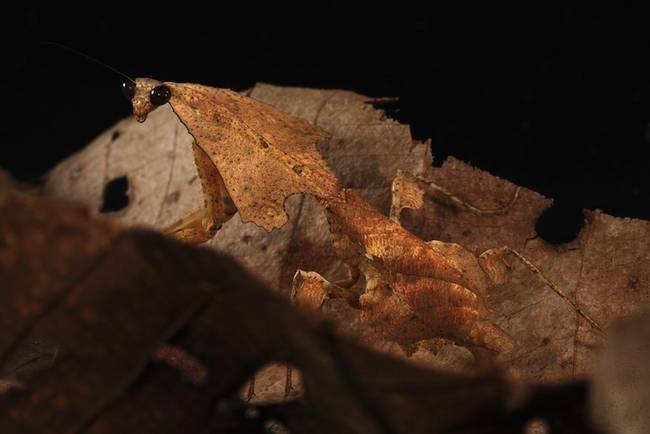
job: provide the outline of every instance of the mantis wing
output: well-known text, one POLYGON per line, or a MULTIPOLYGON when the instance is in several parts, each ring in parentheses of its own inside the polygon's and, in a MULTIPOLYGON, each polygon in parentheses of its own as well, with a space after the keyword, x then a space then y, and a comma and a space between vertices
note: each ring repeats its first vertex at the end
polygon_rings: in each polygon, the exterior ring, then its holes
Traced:
POLYGON ((243 221, 249 221, 269 231, 285 224, 288 218, 284 208, 285 199, 294 193, 308 193, 323 199, 332 199, 342 194, 337 180, 316 148, 316 143, 328 137, 325 132, 305 120, 293 117, 259 101, 241 95, 233 91, 192 84, 165 83, 172 90, 171 106, 198 145, 212 160, 223 178, 226 188, 237 208, 243 221))

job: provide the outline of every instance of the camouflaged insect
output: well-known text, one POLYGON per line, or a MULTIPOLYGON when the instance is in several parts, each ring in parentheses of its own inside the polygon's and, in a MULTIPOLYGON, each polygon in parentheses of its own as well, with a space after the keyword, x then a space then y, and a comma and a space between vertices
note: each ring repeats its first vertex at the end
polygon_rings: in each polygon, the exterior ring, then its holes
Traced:
POLYGON ((478 258, 460 245, 435 241, 425 242, 399 225, 399 214, 403 208, 417 208, 422 202, 421 190, 408 174, 400 173, 393 184, 393 205, 390 218, 382 214, 349 189, 343 188, 318 151, 316 144, 329 136, 313 124, 280 111, 264 103, 229 90, 193 84, 165 83, 150 79, 140 78, 124 85, 133 105, 134 116, 141 122, 158 106, 168 102, 194 139, 193 151, 205 199, 204 205, 168 228, 167 233, 196 244, 211 239, 224 222, 238 211, 243 222, 251 222, 269 231, 284 225, 288 219, 283 202, 294 193, 306 193, 316 197, 326 210, 337 256, 349 267, 350 279, 346 284, 333 284, 314 272, 298 271, 293 279, 292 297, 298 305, 318 309, 327 297, 342 297, 361 311, 361 319, 371 325, 383 336, 407 348, 416 342, 443 339, 468 347, 476 356, 482 353, 497 354, 513 349, 513 342, 507 334, 489 321, 484 299, 489 287, 503 280, 504 268, 497 255, 487 253, 478 258), (350 289, 360 278, 364 276, 365 286, 361 294, 350 289))

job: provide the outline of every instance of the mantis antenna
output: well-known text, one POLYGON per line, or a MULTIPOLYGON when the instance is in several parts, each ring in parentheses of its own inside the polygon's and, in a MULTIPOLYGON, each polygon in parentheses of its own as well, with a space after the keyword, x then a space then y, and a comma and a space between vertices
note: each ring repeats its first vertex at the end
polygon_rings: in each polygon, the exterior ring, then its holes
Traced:
POLYGON ((80 56, 88 60, 106 68, 110 70, 124 78, 135 85, 135 82, 132 78, 115 68, 87 54, 77 50, 73 48, 57 42, 49 41, 41 41, 41 44, 53 46, 62 49, 80 56))

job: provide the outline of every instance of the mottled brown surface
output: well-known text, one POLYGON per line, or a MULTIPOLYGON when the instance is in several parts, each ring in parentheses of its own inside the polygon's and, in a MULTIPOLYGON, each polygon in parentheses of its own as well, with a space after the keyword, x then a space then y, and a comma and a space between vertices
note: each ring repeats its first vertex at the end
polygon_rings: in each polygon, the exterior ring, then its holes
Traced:
MULTIPOLYGON (((476 255, 489 248, 507 245, 520 250, 604 326, 615 317, 629 313, 648 300, 650 252, 647 241, 650 225, 644 221, 614 218, 598 212, 587 212, 587 224, 577 240, 561 246, 551 246, 535 238, 534 221, 552 201, 525 189, 513 208, 505 215, 479 216, 455 207, 435 195, 427 194, 422 211, 405 211, 405 225, 425 240, 436 239, 461 244, 476 255)), ((440 168, 429 168, 431 159, 425 155, 426 145, 412 142, 407 127, 383 117, 381 112, 364 103, 368 98, 348 92, 283 88, 258 84, 250 94, 292 114, 306 118, 327 131, 333 137, 318 148, 342 183, 382 210, 388 212, 390 182, 398 168, 423 173, 476 206, 492 208, 508 203, 516 186, 451 158, 440 168)), ((81 153, 64 162, 52 172, 46 188, 51 195, 79 200, 99 208, 103 184, 114 176, 128 174, 131 185, 131 205, 114 216, 127 224, 138 223, 164 227, 195 207, 201 200, 191 157, 190 138, 173 115, 162 108, 151 114, 147 123, 141 125, 126 119, 104 134, 81 153), (110 141, 114 130, 122 132, 118 139, 110 141)), ((575 312, 520 264, 512 261, 512 280, 487 294, 493 321, 510 334, 518 347, 503 363, 515 375, 531 379, 556 380, 589 373, 598 337, 575 312)), ((243 265, 273 287, 287 292, 295 269, 315 270, 333 281, 344 276, 339 262, 334 257, 325 217, 318 203, 310 197, 292 196, 286 204, 290 222, 269 234, 251 224, 242 224, 237 216, 227 223, 210 246, 233 254, 243 265)), ((339 320, 341 328, 377 347, 390 348, 359 322, 355 312, 337 301, 325 302, 326 313, 339 320)), ((467 366, 469 355, 460 347, 445 347, 435 356, 420 350, 411 358, 417 362, 455 368, 467 366)))
POLYGON ((114 433, 118 432, 161 433, 200 432, 228 427, 236 432, 254 432, 267 417, 280 418, 294 433, 412 433, 460 431, 471 433, 518 432, 528 418, 550 411, 567 433, 583 426, 576 412, 582 405, 584 393, 579 385, 549 393, 574 400, 567 412, 566 402, 549 399, 542 413, 531 412, 530 406, 540 395, 536 388, 516 399, 510 386, 495 375, 472 377, 436 373, 369 350, 347 339, 337 337, 325 323, 298 314, 289 304, 259 284, 229 258, 166 239, 155 233, 140 230, 118 231, 106 220, 95 220, 84 211, 49 200, 9 193, 0 200, 0 272, 4 282, 11 282, 11 292, 0 291, 0 315, 4 317, 20 310, 26 319, 10 333, 2 329, 3 346, 0 358, 4 381, 13 375, 7 367, 17 353, 39 341, 57 349, 50 365, 22 379, 21 389, 0 393, 0 431, 4 433, 114 433), (257 409, 260 418, 251 417, 244 404, 228 399, 255 369, 273 360, 289 360, 302 371, 307 395, 301 401, 257 409), (204 376, 188 380, 179 364, 161 364, 157 347, 170 340, 174 344, 167 349, 205 368, 204 376), (9 241, 21 239, 7 249, 9 241), (47 294, 49 302, 40 302, 47 294))
POLYGON ((267 105, 229 90, 191 84, 166 83, 172 91, 171 106, 196 140, 197 144, 207 153, 220 172, 243 222, 252 222, 268 231, 281 227, 287 222, 288 217, 284 209, 284 202, 291 195, 305 192, 321 197, 337 197, 340 193, 340 188, 336 179, 326 166, 323 157, 317 152, 316 143, 327 138, 326 133, 303 119, 289 116, 267 105))
MULTIPOLYGON (((127 208, 111 215, 124 223, 144 225, 161 228, 170 225, 203 201, 191 150, 191 137, 167 105, 149 114, 146 124, 140 124, 131 118, 120 122, 101 135, 84 150, 62 163, 51 172, 46 185, 46 194, 78 201, 100 209, 103 189, 108 180, 128 174, 130 203, 127 208)), ((374 205, 387 213, 390 203, 390 183, 398 168, 421 171, 426 145, 412 143, 408 128, 384 117, 382 112, 367 104, 368 98, 349 92, 286 88, 259 84, 251 92, 251 96, 274 105, 288 113, 308 119, 327 131, 333 138, 319 144, 319 150, 344 186, 352 188, 374 205)), ((295 269, 317 270, 329 278, 343 275, 331 247, 329 230, 321 230, 327 224, 320 205, 312 197, 296 195, 289 198, 285 207, 291 218, 286 225, 270 233, 251 223, 242 223, 238 215, 224 225, 210 245, 220 251, 232 253, 244 265, 272 287, 288 292, 295 269)))
POLYGON ((508 336, 489 322, 484 304, 485 292, 492 284, 474 256, 457 244, 427 243, 406 230, 398 223, 382 214, 353 193, 347 193, 345 202, 324 201, 338 254, 348 265, 358 268, 366 279, 359 300, 361 319, 384 338, 397 343, 406 350, 421 341, 444 338, 466 347, 476 355, 488 351, 494 355, 510 351, 513 343, 508 336))
MULTIPOLYGON (((326 209, 337 256, 357 274, 362 274, 366 281, 359 301, 352 303, 362 310, 360 318, 383 336, 404 346, 431 339, 446 338, 467 347, 474 353, 487 350, 499 354, 510 350, 513 345, 509 337, 488 321, 483 298, 488 285, 486 277, 465 271, 478 262, 470 255, 447 255, 445 249, 434 248, 370 205, 348 188, 343 188, 316 148, 316 143, 329 139, 325 131, 301 118, 291 116, 256 99, 227 90, 192 84, 163 83, 171 93, 169 104, 195 140, 194 153, 207 207, 216 200, 221 203, 224 193, 230 196, 243 221, 250 221, 269 231, 282 226, 288 221, 283 205, 291 194, 306 193, 316 198, 326 209), (214 182, 225 187, 214 195, 209 193, 214 182), (212 166, 215 176, 205 176, 212 166)), ((134 114, 140 121, 154 107, 140 103, 161 84, 149 79, 136 79, 136 93, 133 99, 134 114)), ((204 243, 208 238, 196 235, 201 230, 191 229, 191 238, 179 233, 181 239, 204 243)), ((188 231, 183 223, 178 231, 188 231)), ((462 250, 462 246, 454 245, 455 250, 462 250)), ((209 230, 208 237, 215 235, 209 230)))
MULTIPOLYGON (((410 227, 424 237, 459 243, 476 253, 505 244, 519 250, 565 290, 580 306, 605 327, 617 317, 624 316, 647 304, 650 299, 648 276, 650 265, 650 223, 640 220, 615 218, 598 211, 587 211, 585 226, 575 241, 559 246, 551 246, 535 236, 534 225, 542 210, 551 204, 550 200, 526 189, 508 214, 496 216, 479 216, 447 206, 444 202, 431 196, 425 199, 425 208, 420 212, 413 212, 410 227)), ((504 361, 510 370, 528 378, 553 380, 585 375, 591 371, 597 347, 601 342, 596 332, 565 303, 538 280, 521 264, 511 260, 512 272, 510 281, 494 290, 489 299, 495 322, 516 338, 518 347, 512 359, 504 361)), ((454 192, 472 203, 485 207, 494 207, 507 202, 515 186, 451 158, 442 167, 429 169, 427 176, 445 186, 456 185, 454 192)))

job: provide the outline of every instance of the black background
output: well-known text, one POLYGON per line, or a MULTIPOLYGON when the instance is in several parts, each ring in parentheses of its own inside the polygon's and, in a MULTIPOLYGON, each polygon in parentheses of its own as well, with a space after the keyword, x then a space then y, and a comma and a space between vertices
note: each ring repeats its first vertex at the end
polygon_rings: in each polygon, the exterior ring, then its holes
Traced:
POLYGON ((28 9, 5 14, 4 49, 2 147, 0 165, 22 180, 35 180, 60 160, 87 144, 93 137, 129 113, 130 106, 120 93, 120 77, 82 57, 39 42, 54 41, 91 55, 131 75, 244 90, 258 81, 283 85, 349 89, 371 96, 396 96, 401 99, 392 116, 410 125, 416 139, 432 138, 437 164, 450 154, 501 177, 554 198, 559 203, 557 221, 571 227, 580 221, 580 208, 601 208, 610 214, 650 219, 650 174, 648 170, 648 123, 650 119, 650 25, 644 10, 559 7, 539 9, 519 9, 469 6, 414 11, 398 4, 353 12, 348 5, 306 3, 292 7, 261 7, 253 3, 236 10, 180 2, 169 6, 101 5, 101 10, 77 8, 28 9))

